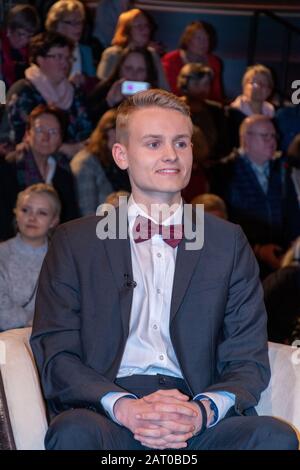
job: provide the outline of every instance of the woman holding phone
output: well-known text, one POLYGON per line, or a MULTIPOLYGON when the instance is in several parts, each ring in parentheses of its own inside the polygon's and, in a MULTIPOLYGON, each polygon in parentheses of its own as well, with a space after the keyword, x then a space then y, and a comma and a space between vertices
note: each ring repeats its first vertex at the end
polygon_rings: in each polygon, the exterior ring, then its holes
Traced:
POLYGON ((100 82, 90 94, 88 98, 88 104, 91 117, 95 125, 103 114, 109 109, 117 107, 129 94, 133 94, 138 91, 152 87, 157 87, 157 74, 151 53, 147 49, 133 46, 124 49, 112 74, 106 81, 100 82))

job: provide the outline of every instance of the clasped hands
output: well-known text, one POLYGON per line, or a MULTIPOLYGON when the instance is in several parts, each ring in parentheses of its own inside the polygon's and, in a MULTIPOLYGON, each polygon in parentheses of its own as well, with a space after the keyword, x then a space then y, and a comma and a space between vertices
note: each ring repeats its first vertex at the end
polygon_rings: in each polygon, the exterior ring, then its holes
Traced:
POLYGON ((201 413, 197 404, 190 400, 188 396, 175 389, 169 390, 159 390, 151 394, 139 399, 132 399, 125 397, 118 400, 114 407, 114 413, 118 421, 127 428, 134 434, 134 438, 139 441, 142 445, 150 448, 161 449, 171 448, 178 449, 186 447, 188 439, 198 432, 202 425, 202 418, 201 413))

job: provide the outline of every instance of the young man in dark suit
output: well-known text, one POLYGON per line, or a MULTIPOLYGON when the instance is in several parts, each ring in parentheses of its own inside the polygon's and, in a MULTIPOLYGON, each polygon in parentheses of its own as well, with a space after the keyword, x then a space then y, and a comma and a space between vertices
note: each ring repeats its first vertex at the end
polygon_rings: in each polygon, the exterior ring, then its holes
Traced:
MULTIPOLYGON (((121 226, 124 221, 124 207, 120 206, 117 214, 120 224, 113 230, 109 225, 115 214, 110 215, 105 239, 102 218, 93 216, 63 225, 56 232, 42 270, 37 297, 36 312, 31 342, 52 418, 45 442, 48 449, 288 449, 298 448, 296 435, 288 425, 270 417, 257 417, 254 408, 270 377, 267 349, 266 318, 255 259, 240 228, 209 215, 204 218, 204 245, 190 242, 188 208, 183 205, 181 191, 188 183, 192 165, 192 125, 186 105, 173 95, 160 89, 135 94, 119 107, 117 122, 117 141, 113 149, 113 157, 120 168, 128 171, 132 188, 125 214, 125 235, 120 236, 121 226)), ((201 217, 192 224, 197 237, 201 217)))

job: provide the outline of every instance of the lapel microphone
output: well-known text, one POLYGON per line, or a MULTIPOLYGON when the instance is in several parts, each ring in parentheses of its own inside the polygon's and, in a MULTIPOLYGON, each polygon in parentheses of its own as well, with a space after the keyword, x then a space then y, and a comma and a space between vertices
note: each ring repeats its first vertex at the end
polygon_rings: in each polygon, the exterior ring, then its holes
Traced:
POLYGON ((129 274, 124 274, 125 282, 125 286, 129 288, 135 288, 137 285, 136 281, 132 280, 129 274))

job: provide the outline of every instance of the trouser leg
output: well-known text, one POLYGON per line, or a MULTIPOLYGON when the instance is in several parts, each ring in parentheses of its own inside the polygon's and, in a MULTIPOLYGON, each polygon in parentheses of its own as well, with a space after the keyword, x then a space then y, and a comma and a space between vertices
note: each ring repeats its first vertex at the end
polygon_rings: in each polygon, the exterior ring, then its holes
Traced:
POLYGON ((145 449, 134 438, 131 432, 125 428, 120 426, 104 416, 95 412, 84 409, 71 409, 60 414, 51 422, 45 438, 45 447, 49 450, 137 450, 145 449))
POLYGON ((202 435, 192 438, 189 443, 189 449, 200 450, 294 450, 298 449, 298 440, 296 434, 290 426, 276 418, 263 416, 233 416, 220 421, 217 425, 206 430, 202 435))

